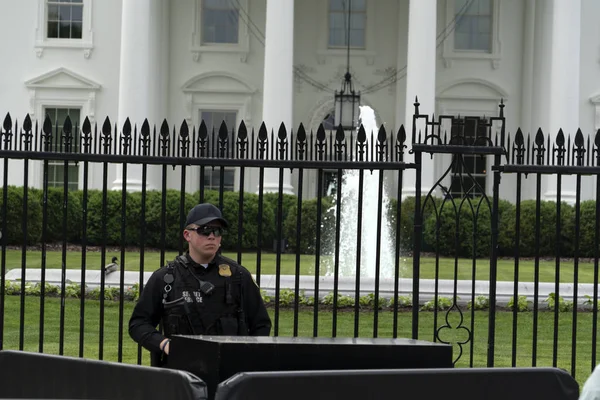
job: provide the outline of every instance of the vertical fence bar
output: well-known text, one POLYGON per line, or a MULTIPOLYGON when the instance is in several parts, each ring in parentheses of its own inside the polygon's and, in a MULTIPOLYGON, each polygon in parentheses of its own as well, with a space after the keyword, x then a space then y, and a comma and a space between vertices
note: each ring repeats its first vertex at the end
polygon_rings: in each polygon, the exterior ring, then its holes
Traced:
POLYGON ((374 311, 374 319, 373 336, 374 338, 378 337, 379 313, 380 276, 381 274, 381 246, 383 207, 384 172, 383 168, 379 171, 378 188, 378 197, 377 220, 377 233, 376 248, 375 271, 374 311))
POLYGON ((541 208, 541 187, 542 175, 539 173, 536 174, 536 204, 535 227, 534 264, 534 294, 532 335, 533 339, 532 344, 532 367, 537 366, 537 354, 538 332, 539 289, 540 267, 540 255, 541 213, 540 206, 541 208))
POLYGON ((521 220, 522 173, 518 173, 516 178, 515 215, 515 233, 514 256, 513 294, 512 326, 512 340, 511 363, 512 368, 517 366, 517 353, 518 343, 517 339, 518 327, 519 303, 519 288, 520 266, 520 254, 521 220))
POLYGON ((161 226, 160 243, 160 266, 164 266, 166 261, 165 260, 166 236, 166 223, 167 201, 167 164, 162 165, 162 174, 161 178, 162 182, 161 187, 161 213, 160 222, 161 226))
POLYGON ((559 317, 560 309, 559 305, 560 295, 560 272, 561 262, 560 258, 561 254, 560 248, 562 243, 560 239, 562 230, 561 223, 561 201, 562 179, 561 173, 557 175, 557 181, 556 217, 555 244, 556 253, 555 260, 555 289, 554 312, 554 326, 552 366, 557 368, 558 362, 558 347, 559 333, 558 329, 559 325, 559 317))
MULTIPOLYGON (((145 255, 146 231, 146 220, 147 186, 147 163, 142 163, 142 176, 141 199, 140 222, 140 259, 139 282, 138 296, 141 294, 144 288, 145 255)), ((138 344, 137 364, 142 364, 142 347, 138 344)))
POLYGON ((394 250, 395 258, 394 280, 393 309, 393 338, 398 338, 398 324, 399 290, 400 268, 401 234, 402 201, 402 195, 403 175, 404 169, 398 170, 396 213, 396 225, 395 252, 394 250))
MULTIPOLYGON (((121 230, 120 234, 121 240, 119 278, 119 303, 118 340, 117 358, 119 363, 123 361, 123 344, 124 322, 124 303, 125 293, 124 286, 125 276, 126 254, 125 249, 127 237, 126 236, 127 212, 127 190, 128 168, 128 162, 122 162, 122 176, 121 199, 121 230)), ((123 140, 123 136, 121 136, 121 140, 123 140)), ((105 270, 101 271, 105 274, 105 270)))
POLYGON ((322 204, 323 188, 323 169, 319 168, 317 174, 318 174, 317 181, 317 202, 316 225, 315 261, 315 271, 314 276, 315 280, 314 285, 314 294, 313 317, 313 336, 318 337, 318 325, 319 293, 320 273, 321 239, 322 204))
POLYGON ((83 166, 83 189, 82 200, 82 240, 81 247, 82 245, 81 262, 81 284, 80 288, 81 292, 80 297, 80 322, 79 345, 79 357, 84 357, 85 322, 86 287, 87 254, 87 221, 88 207, 89 163, 88 161, 84 161, 83 166))
MULTIPOLYGON (((108 163, 103 161, 102 197, 102 209, 101 213, 102 217, 101 229, 102 233, 102 242, 100 266, 100 270, 102 270, 106 264, 107 229, 108 209, 107 210, 108 203, 107 199, 108 183, 108 163)), ((101 273, 100 276, 100 301, 99 328, 99 360, 103 360, 104 354, 104 345, 105 303, 105 274, 101 273)))
POLYGON ((355 277, 356 275, 355 284, 355 309, 354 332, 354 337, 359 337, 360 329, 359 321, 360 319, 360 292, 361 278, 362 240, 363 216, 362 209, 363 211, 364 191, 364 170, 360 169, 359 172, 357 209, 361 211, 357 214, 357 231, 355 277))
MULTIPOLYGON (((67 252, 67 235, 68 205, 69 207, 68 198, 69 194, 68 179, 69 161, 65 160, 63 166, 63 191, 62 214, 62 239, 61 262, 61 286, 60 297, 61 301, 60 310, 59 346, 59 354, 64 355, 65 318, 66 308, 66 286, 67 252)), ((64 132, 65 135, 70 135, 71 132, 64 132)), ((42 289, 42 296, 45 290, 42 289)))
MULTIPOLYGON (((1 211, 2 213, 2 227, 0 240, 2 250, 0 256, 0 350, 4 349, 4 331, 5 305, 6 295, 5 288, 6 282, 5 277, 6 273, 6 269, 7 231, 8 186, 8 169, 9 161, 7 157, 4 158, 3 173, 2 207, 1 211)), ((40 343, 43 341, 40 338, 40 343)))
MULTIPOLYGON (((600 199, 600 175, 596 175, 596 192, 595 213, 594 236, 594 260, 593 267, 594 265, 593 285, 592 332, 591 365, 591 371, 596 367, 597 357, 598 324, 598 296, 599 274, 600 250, 600 201, 597 200, 600 199)), ((597 157, 600 158, 600 153, 599 151, 597 157)))
MULTIPOLYGON (((43 160, 43 176, 42 213, 41 262, 41 283, 42 287, 45 287, 46 268, 47 255, 46 251, 47 237, 48 213, 48 187, 49 171, 48 160, 43 160)), ((39 352, 42 354, 44 347, 45 308, 45 296, 40 296, 40 300, 39 339, 40 337, 39 346, 39 352)), ((23 286, 26 282, 22 282, 23 286)))
POLYGON ((419 310, 420 266, 421 242, 423 217, 421 207, 421 184, 422 162, 422 152, 416 151, 414 155, 415 163, 415 199, 414 222, 413 262, 412 287, 413 294, 412 305, 412 339, 418 339, 419 333, 419 310))
POLYGON ((275 302, 274 325, 274 335, 279 336, 280 301, 281 279, 281 267, 282 237, 283 203, 283 191, 284 169, 280 167, 278 177, 278 192, 276 218, 277 223, 276 230, 276 261, 275 265, 276 269, 275 276, 276 281, 275 284, 275 302))
POLYGON ((243 188, 245 176, 245 168, 240 166, 239 171, 239 177, 240 181, 239 185, 239 193, 238 216, 238 227, 237 234, 238 232, 237 243, 237 260, 238 264, 242 264, 242 250, 243 216, 244 194, 243 188))
MULTIPOLYGON (((343 185, 343 173, 342 169, 337 169, 337 185, 336 196, 335 235, 334 254, 333 297, 332 324, 332 337, 337 337, 337 313, 338 301, 339 285, 340 263, 340 241, 341 235, 340 231, 341 227, 342 192, 344 190, 343 185)), ((358 209, 358 214, 362 215, 362 209, 358 209)), ((359 242, 356 247, 360 247, 359 242)))
POLYGON ((257 223, 257 240, 256 281, 258 286, 260 287, 261 281, 262 251, 262 240, 263 232, 262 221, 261 217, 263 213, 264 205, 264 180, 265 174, 264 167, 260 167, 259 172, 258 204, 258 211, 256 223, 257 223))
POLYGON ((296 247, 295 262, 294 297, 293 335, 294 337, 298 336, 300 291, 300 287, 301 263, 300 249, 302 233, 302 219, 303 189, 304 169, 300 168, 298 171, 297 204, 296 231, 296 247))
MULTIPOLYGON (((28 210, 28 194, 29 190, 28 185, 28 169, 29 165, 27 157, 24 161, 23 177, 24 181, 23 186, 23 192, 22 217, 21 226, 23 234, 23 239, 21 255, 21 280, 24 285, 26 278, 27 256, 27 232, 28 210)), ((19 350, 23 350, 24 346, 25 316, 25 290, 23 290, 21 294, 20 303, 20 318, 19 341, 19 350)))
MULTIPOLYGON (((488 338, 488 367, 494 367, 495 346, 496 306, 497 284, 497 264, 498 254, 499 216, 499 192, 501 173, 497 168, 494 172, 492 219, 491 223, 492 237, 492 256, 490 262, 490 300, 488 338)), ((498 166, 501 164, 501 155, 494 155, 494 164, 498 166)))
POLYGON ((581 233, 580 228, 581 194, 581 174, 576 174, 576 192, 575 215, 575 233, 574 254, 573 277, 573 310, 572 333, 572 345, 571 368, 571 374, 574 378, 576 374, 577 344, 577 332, 578 310, 578 291, 580 244, 580 235, 581 233))
MULTIPOLYGON (((477 227, 478 229, 477 219, 479 216, 479 208, 483 200, 483 196, 479 203, 477 212, 473 219, 473 251, 471 263, 471 304, 470 315, 471 313, 470 330, 471 334, 474 335, 475 329, 475 320, 476 298, 475 293, 476 295, 477 253, 477 227)), ((472 367, 474 360, 474 338, 471 339, 469 345, 470 349, 469 362, 469 366, 472 367)))

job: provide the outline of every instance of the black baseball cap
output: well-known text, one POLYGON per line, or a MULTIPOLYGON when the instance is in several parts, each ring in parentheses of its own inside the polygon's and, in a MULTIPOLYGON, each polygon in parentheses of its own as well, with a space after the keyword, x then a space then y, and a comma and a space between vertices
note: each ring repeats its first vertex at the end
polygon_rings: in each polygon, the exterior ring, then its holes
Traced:
POLYGON ((186 226, 193 224, 200 226, 202 226, 214 221, 219 221, 226 228, 228 227, 228 223, 223 217, 221 211, 215 206, 209 203, 201 203, 192 208, 189 212, 187 216, 186 222, 186 226))

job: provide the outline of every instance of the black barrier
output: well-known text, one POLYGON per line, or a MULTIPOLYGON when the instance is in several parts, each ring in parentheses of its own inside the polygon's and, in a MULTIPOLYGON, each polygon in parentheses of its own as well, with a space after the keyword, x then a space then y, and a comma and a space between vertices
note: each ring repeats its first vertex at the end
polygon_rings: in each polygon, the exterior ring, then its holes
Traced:
POLYGON ((474 368, 464 369, 353 370, 338 371, 252 372, 239 373, 218 385, 215 400, 275 400, 342 399, 347 400, 360 399, 447 400, 530 400, 534 399, 555 400, 578 400, 579 387, 576 381, 567 373, 559 369, 551 368, 474 368))
POLYGON ((410 339, 373 338, 329 338, 295 337, 191 336, 174 336, 170 344, 168 367, 191 372, 206 382, 211 399, 219 383, 239 372, 250 371, 287 371, 310 370, 372 369, 431 368, 452 368, 452 349, 450 345, 410 339))
POLYGON ((0 398, 31 399, 112 399, 135 400, 161 399, 204 400, 208 397, 205 383, 188 372, 94 360, 16 351, 0 351, 0 398))

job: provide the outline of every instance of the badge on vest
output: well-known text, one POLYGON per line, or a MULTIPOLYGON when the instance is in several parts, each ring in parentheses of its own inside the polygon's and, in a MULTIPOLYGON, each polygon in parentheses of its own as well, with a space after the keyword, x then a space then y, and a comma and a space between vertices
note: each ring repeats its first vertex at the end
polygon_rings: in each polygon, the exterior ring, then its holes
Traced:
POLYGON ((225 264, 221 264, 220 266, 219 264, 219 275, 225 277, 230 277, 232 274, 231 270, 229 265, 225 264))

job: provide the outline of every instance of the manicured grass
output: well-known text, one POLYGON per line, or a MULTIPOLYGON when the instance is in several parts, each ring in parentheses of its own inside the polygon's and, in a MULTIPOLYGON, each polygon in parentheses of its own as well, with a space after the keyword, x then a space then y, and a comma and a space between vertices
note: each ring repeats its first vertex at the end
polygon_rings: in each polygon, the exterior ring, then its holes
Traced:
MULTIPOLYGON (((437 266, 437 274, 442 279, 454 279, 455 263, 459 279, 473 279, 473 260, 448 258, 420 257, 420 278, 435 279, 437 266)), ((278 266, 277 255, 272 253, 261 253, 259 265, 257 253, 246 252, 240 256, 242 264, 255 274, 260 264, 260 274, 275 274, 278 266)), ((29 268, 40 268, 42 264, 41 251, 26 251, 24 262, 22 250, 6 250, 6 269, 20 268, 23 264, 29 268)), ((143 271, 154 271, 176 256, 176 252, 145 251, 143 257, 143 271)), ((539 281, 544 282, 554 282, 555 276, 556 260, 539 260, 539 281)), ((514 281, 515 260, 502 259, 498 261, 498 281, 514 281)), ((284 275, 296 275, 296 254, 281 254, 279 264, 280 273, 284 275)), ((578 283, 594 283, 594 264, 587 260, 578 264, 578 283)), ((535 273, 535 260, 519 260, 519 281, 534 281, 535 273)), ((80 250, 70 250, 65 253, 65 264, 67 269, 80 269, 82 265, 82 254, 80 250)), ((316 259, 313 255, 301 255, 299 267, 300 275, 314 275, 316 259)), ((560 266, 560 282, 573 282, 574 270, 574 260, 562 260, 560 266)), ((475 261, 475 279, 488 281, 490 264, 488 259, 480 259, 475 261)), ((125 255, 125 270, 139 271, 141 257, 139 252, 127 251, 125 255)), ((61 268, 63 256, 61 251, 47 251, 46 256, 46 268, 61 268)), ((86 269, 101 269, 101 252, 89 250, 86 254, 86 269)), ((410 278, 413 274, 413 259, 409 257, 400 257, 401 277, 410 278)), ((331 257, 321 257, 320 275, 326 275, 326 264, 333 264, 331 257)), ((120 251, 107 251, 105 255, 105 264, 114 256, 121 258, 120 251)), ((229 257, 238 260, 238 253, 224 253, 229 257)))
MULTIPOLYGON (((557 354, 557 366, 571 372, 572 340, 572 313, 561 313, 558 328, 558 345, 555 353, 553 349, 554 333, 554 314, 550 312, 539 312, 537 335, 533 331, 533 313, 527 312, 518 315, 517 321, 516 366, 525 367, 534 365, 533 354, 533 337, 537 338, 536 366, 553 366, 553 354, 557 354)), ((40 298, 31 296, 24 297, 24 320, 20 318, 22 297, 17 296, 6 296, 3 320, 3 349, 20 349, 39 352, 40 324, 40 298), (22 347, 19 342, 21 333, 23 337, 22 347)), ((123 332, 119 334, 119 302, 106 301, 104 308, 104 324, 102 348, 102 358, 111 361, 119 360, 118 347, 122 344, 121 361, 128 363, 138 363, 138 346, 127 335, 127 322, 132 310, 133 302, 123 303, 123 332)), ((488 311, 476 311, 472 339, 463 348, 463 353, 455 367, 487 367, 488 311)), ((592 313, 580 311, 577 315, 576 362, 576 379, 581 385, 592 371, 592 313)), ((499 311, 496 315, 496 326, 494 367, 512 367, 513 346, 512 342, 513 316, 511 312, 499 311)), ((83 356, 92 359, 99 359, 100 335, 100 301, 86 300, 85 305, 83 344, 83 356)), ((43 353, 59 354, 60 316, 60 298, 46 298, 44 304, 43 353)), ((79 356, 80 340, 80 299, 65 299, 64 346, 63 355, 79 356)), ((337 312, 337 337, 354 337, 354 313, 350 311, 337 312)), ((419 339, 432 341, 434 336, 434 312, 419 312, 419 339)), ((278 336, 293 336, 294 316, 292 310, 280 310, 276 322, 278 336)), ((378 314, 377 337, 393 337, 393 311, 383 311, 378 314)), ((304 310, 298 314, 298 336, 313 336, 314 316, 312 310, 304 310)), ((333 312, 324 309, 318 313, 318 336, 333 337, 333 312)), ((359 314, 359 337, 374 337, 374 312, 365 311, 359 314)), ((398 337, 412 337, 412 312, 398 312, 398 337)), ((441 333, 443 340, 454 342, 467 339, 465 330, 447 329, 448 333, 441 333)), ((449 314, 449 323, 454 327, 458 325, 460 316, 456 310, 449 314)), ((462 324, 471 330, 471 312, 464 312, 462 324)), ((444 311, 437 314, 437 327, 442 326, 446 320, 444 311)), ((141 360, 144 365, 149 365, 148 353, 144 349, 141 360)), ((459 347, 454 345, 454 357, 458 356, 459 347)), ((274 319, 274 309, 269 311, 274 319)))

